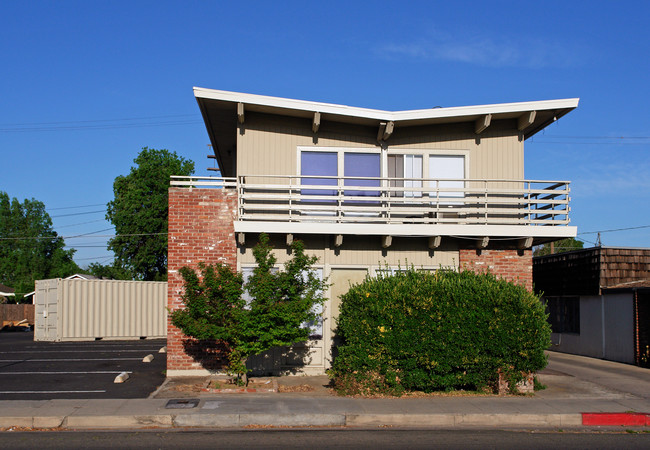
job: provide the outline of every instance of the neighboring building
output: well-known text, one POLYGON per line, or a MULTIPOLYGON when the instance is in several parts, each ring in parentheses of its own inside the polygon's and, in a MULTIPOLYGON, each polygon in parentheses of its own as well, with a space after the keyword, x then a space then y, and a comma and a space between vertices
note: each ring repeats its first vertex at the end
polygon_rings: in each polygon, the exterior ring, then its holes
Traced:
POLYGON ((69 280, 97 280, 101 278, 88 274, 74 274, 69 276, 64 278, 64 279, 69 280))
MULTIPOLYGON (((252 249, 260 232, 270 233, 280 265, 289 258, 288 245, 294 239, 304 240, 307 252, 320 258, 316 270, 331 283, 321 325, 310 342, 286 352, 279 349, 253 362, 256 369, 273 372, 323 372, 329 365, 339 298, 353 284, 380 270, 396 270, 411 264, 429 271, 447 267, 491 272, 532 289, 532 246, 576 235, 576 228, 569 225, 569 181, 536 181, 524 179, 524 141, 578 106, 578 99, 572 99, 393 112, 196 88, 195 92, 222 178, 173 177, 169 198, 169 310, 181 307, 182 280, 177 271, 183 266, 196 266, 198 262, 229 264, 247 274, 254 266, 252 249)), ((194 344, 170 324, 168 332, 168 376, 202 372, 220 368, 219 349, 206 350, 194 344)))
MULTIPOLYGON (((93 275, 87 274, 74 274, 62 279, 69 280, 95 280, 100 278, 93 275)), ((32 291, 26 294, 25 294, 23 299, 23 303, 34 303, 34 296, 37 291, 32 291)))
POLYGON ((549 320, 553 329, 552 340, 552 350, 640 365, 649 367, 650 351, 650 248, 630 248, 596 247, 533 258, 533 279, 536 291, 542 293, 548 306, 549 320))
POLYGON ((12 301, 15 296, 15 289, 9 287, 2 284, 0 284, 0 303, 9 303, 7 302, 12 301))

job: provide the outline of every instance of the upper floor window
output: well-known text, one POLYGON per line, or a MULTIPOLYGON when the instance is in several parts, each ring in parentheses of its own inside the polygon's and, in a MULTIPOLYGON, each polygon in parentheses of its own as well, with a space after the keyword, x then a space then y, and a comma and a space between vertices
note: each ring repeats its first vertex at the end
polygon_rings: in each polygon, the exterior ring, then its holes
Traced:
POLYGON ((299 174, 306 177, 301 179, 301 186, 320 186, 313 189, 303 189, 301 193, 309 195, 330 196, 335 195, 343 188, 345 197, 378 197, 381 190, 367 189, 369 187, 382 187, 381 177, 389 177, 388 185, 391 189, 390 197, 422 197, 425 187, 430 196, 444 198, 463 196, 464 180, 466 176, 466 153, 461 151, 450 151, 450 155, 439 151, 418 150, 401 152, 389 150, 387 154, 383 154, 377 149, 317 148, 299 148, 299 174), (362 187, 365 189, 350 189, 346 187, 362 187), (429 178, 436 181, 423 181, 429 178), (325 186, 337 186, 330 189, 325 186), (443 192, 436 192, 438 188, 443 192), (459 187, 458 191, 452 190, 459 187))
MULTIPOLYGON (((379 187, 381 182, 381 156, 379 152, 372 152, 343 149, 327 149, 326 151, 304 150, 300 151, 300 175, 307 177, 301 179, 301 186, 320 186, 320 188, 308 189, 302 189, 302 194, 323 196, 336 195, 337 190, 324 188, 323 186, 352 187, 379 187), (345 177, 340 186, 338 178, 345 177), (325 178, 317 178, 321 176, 325 178)), ((379 197, 379 190, 367 189, 345 189, 344 195, 358 197, 379 197)))

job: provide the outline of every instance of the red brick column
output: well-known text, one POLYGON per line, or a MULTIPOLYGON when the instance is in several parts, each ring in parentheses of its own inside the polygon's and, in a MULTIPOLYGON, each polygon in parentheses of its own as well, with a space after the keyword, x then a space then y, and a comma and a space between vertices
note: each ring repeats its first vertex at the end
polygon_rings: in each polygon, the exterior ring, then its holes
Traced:
POLYGON ((526 250, 520 251, 516 249, 486 249, 482 250, 472 249, 460 249, 459 253, 459 266, 461 270, 471 270, 478 273, 483 273, 488 271, 498 277, 518 284, 522 284, 527 290, 532 291, 532 250, 526 250))
MULTIPOLYGON (((236 268, 236 243, 234 229, 234 222, 237 212, 237 196, 235 191, 223 189, 201 189, 169 188, 168 268, 168 307, 171 312, 183 306, 181 297, 183 282, 178 270, 185 266, 196 268, 199 261, 208 264, 224 263, 236 268)), ((196 373, 222 368, 224 354, 216 345, 201 345, 182 334, 168 319, 167 328, 167 376, 196 373)))

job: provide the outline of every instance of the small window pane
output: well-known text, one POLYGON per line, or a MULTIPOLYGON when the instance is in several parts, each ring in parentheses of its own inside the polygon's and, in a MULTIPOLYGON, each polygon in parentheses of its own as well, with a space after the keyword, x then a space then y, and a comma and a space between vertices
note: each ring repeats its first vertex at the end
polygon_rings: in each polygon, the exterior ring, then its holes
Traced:
MULTIPOLYGON (((375 178, 373 179, 345 179, 345 186, 356 186, 360 187, 373 186, 380 186, 380 182, 379 178, 381 173, 380 166, 380 155, 372 153, 344 153, 344 173, 345 177, 354 177, 375 178)), ((345 196, 379 197, 379 191, 345 190, 345 196)))
MULTIPOLYGON (((338 173, 337 152, 310 152, 301 152, 301 175, 310 176, 320 176, 337 177, 338 173)), ((336 186, 338 181, 334 178, 301 178, 301 185, 336 186)), ((332 189, 303 189, 301 192, 306 195, 336 195, 336 190, 332 189)))
MULTIPOLYGON (((457 181, 441 181, 436 183, 441 189, 458 188, 464 188, 464 181, 460 181, 465 178, 464 156, 437 156, 431 155, 429 162, 429 177, 433 179, 461 179, 457 181)), ((463 191, 448 191, 440 193, 439 197, 464 197, 463 191)), ((435 196, 435 192, 430 195, 435 196)), ((436 187, 435 183, 432 187, 436 187)))

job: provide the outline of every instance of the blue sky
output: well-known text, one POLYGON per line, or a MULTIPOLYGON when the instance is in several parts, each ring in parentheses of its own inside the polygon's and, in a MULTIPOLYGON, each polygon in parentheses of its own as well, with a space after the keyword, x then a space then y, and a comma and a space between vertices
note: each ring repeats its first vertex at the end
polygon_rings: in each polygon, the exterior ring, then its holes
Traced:
MULTIPOLYGON (((104 205, 113 198, 112 183, 116 176, 127 174, 141 147, 166 148, 195 161, 198 175, 209 175, 208 138, 192 93, 193 86, 390 110, 414 109, 580 97, 580 107, 526 142, 525 178, 572 181, 572 221, 579 233, 635 227, 639 229, 602 232, 603 245, 650 246, 650 153, 649 106, 650 1, 451 2, 447 1, 395 2, 346 2, 86 1, 0 1, 0 147, 3 168, 0 189, 19 199, 34 198, 44 202, 61 236, 91 235, 65 240, 78 250, 75 258, 82 267, 93 261, 109 262, 112 256, 104 247, 112 226, 104 220, 104 205)), ((579 234, 580 238, 594 243, 596 234, 579 234)))

